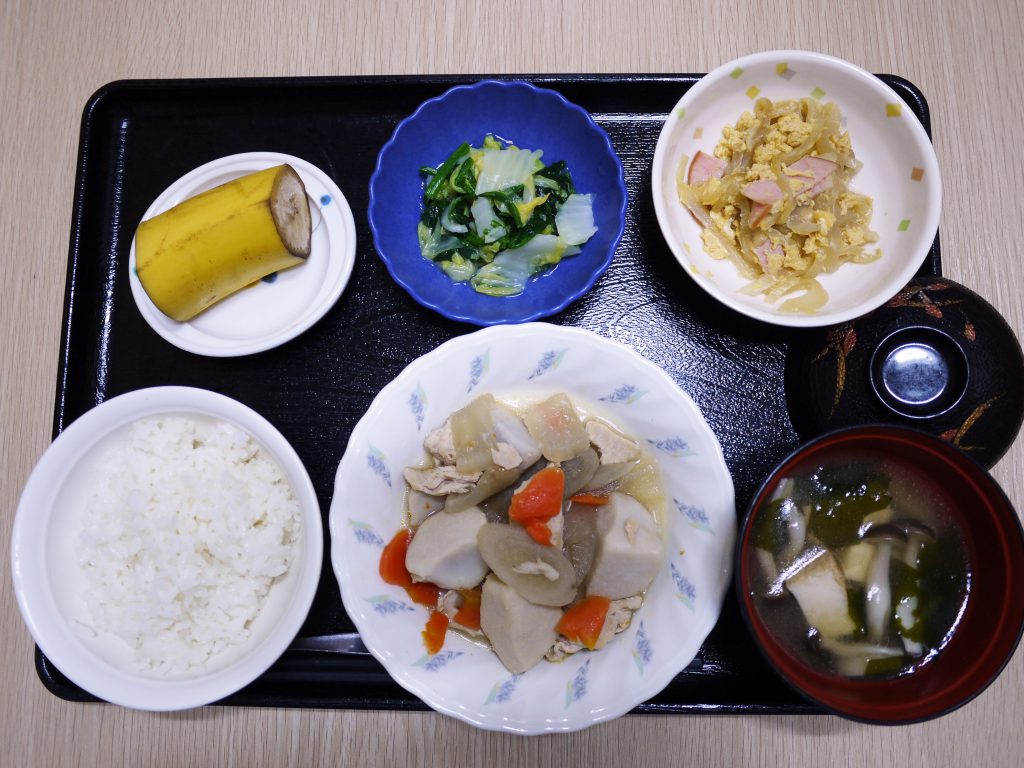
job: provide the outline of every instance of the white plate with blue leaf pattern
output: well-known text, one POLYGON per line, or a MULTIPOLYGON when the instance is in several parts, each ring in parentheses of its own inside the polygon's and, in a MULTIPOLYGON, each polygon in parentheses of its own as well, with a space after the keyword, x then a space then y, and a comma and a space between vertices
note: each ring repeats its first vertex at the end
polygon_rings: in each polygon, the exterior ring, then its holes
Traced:
POLYGON ((398 683, 438 711, 483 728, 527 734, 577 730, 621 715, 659 693, 694 657, 717 620, 731 576, 736 517, 733 485, 719 443, 694 402, 662 370, 623 345, 584 330, 537 323, 489 328, 451 340, 415 361, 381 391, 354 430, 338 469, 329 520, 333 563, 345 608, 369 649, 398 683), (423 459, 422 437, 475 397, 488 392, 499 398, 534 399, 561 391, 642 443, 659 466, 667 498, 666 562, 629 627, 600 651, 576 653, 560 663, 542 662, 522 675, 511 675, 492 652, 450 631, 439 654, 427 655, 421 634, 429 613, 411 601, 401 588, 385 584, 377 572, 382 549, 403 524, 405 487, 401 470, 423 459))

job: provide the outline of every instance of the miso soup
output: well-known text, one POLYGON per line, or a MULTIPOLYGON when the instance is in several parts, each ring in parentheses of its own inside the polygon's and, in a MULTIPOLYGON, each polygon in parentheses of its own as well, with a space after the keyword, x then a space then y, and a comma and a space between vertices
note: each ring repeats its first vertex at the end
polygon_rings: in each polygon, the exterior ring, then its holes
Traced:
POLYGON ((920 667, 939 654, 952 636, 969 598, 971 578, 963 543, 952 521, 949 497, 921 471, 892 459, 879 460, 857 451, 805 466, 779 482, 752 522, 750 534, 753 604, 764 623, 792 651, 819 670, 852 677, 901 675, 920 667))

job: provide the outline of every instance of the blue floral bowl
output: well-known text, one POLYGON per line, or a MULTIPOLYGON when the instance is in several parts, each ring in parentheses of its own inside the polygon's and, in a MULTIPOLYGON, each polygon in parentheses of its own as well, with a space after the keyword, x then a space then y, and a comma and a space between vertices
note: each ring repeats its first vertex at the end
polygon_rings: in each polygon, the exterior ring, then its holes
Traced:
POLYGON ((590 289, 609 265, 624 231, 626 195, 622 166, 607 135, 582 108, 567 101, 561 94, 520 81, 483 81, 476 84, 457 86, 426 102, 398 125, 392 138, 382 148, 370 183, 368 215, 376 249, 395 281, 417 301, 451 319, 481 325, 526 322, 557 313, 590 289), (438 266, 421 255, 417 239, 417 225, 422 208, 424 178, 418 170, 423 166, 439 166, 463 141, 478 146, 489 132, 521 147, 544 150, 543 162, 566 161, 578 192, 594 194, 594 219, 598 230, 578 255, 566 258, 551 269, 532 278, 523 293, 510 297, 493 297, 478 293, 467 283, 454 283, 438 266))

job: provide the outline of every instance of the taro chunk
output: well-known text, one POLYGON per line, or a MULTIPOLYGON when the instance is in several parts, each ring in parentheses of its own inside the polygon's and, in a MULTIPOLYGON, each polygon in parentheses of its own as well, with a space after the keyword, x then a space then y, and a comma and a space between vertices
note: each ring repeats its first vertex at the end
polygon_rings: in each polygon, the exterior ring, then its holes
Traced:
POLYGON ((647 589, 663 563, 663 543, 653 516, 644 506, 631 497, 620 493, 612 493, 607 504, 596 509, 597 545, 587 587, 587 595, 600 595, 614 600, 640 594, 647 589))
POLYGON ((824 638, 834 638, 853 633, 856 627, 849 614, 846 579, 834 555, 826 551, 785 581, 785 586, 795 597, 809 625, 815 628, 824 638))
POLYGON ((431 582, 444 589, 472 588, 482 581, 488 570, 479 553, 477 546, 477 532, 487 522, 484 513, 474 506, 459 512, 442 512, 429 516, 418 529, 409 545, 406 556, 406 567, 415 580, 431 582))
POLYGON ((512 588, 492 574, 483 584, 480 611, 481 628, 501 662, 514 674, 522 673, 536 665, 554 644, 557 638, 555 627, 562 617, 562 612, 559 608, 536 605, 523 598, 512 588))

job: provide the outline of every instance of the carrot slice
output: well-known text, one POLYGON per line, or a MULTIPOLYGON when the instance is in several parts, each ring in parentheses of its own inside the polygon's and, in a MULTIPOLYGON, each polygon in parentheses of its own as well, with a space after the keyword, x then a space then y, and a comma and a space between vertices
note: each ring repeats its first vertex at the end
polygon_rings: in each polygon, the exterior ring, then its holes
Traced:
POLYGON ((380 560, 379 568, 380 576, 386 583, 398 586, 404 586, 411 581, 411 577, 407 570, 405 565, 407 548, 412 538, 412 532, 405 529, 400 529, 385 547, 380 560))
POLYGON ((510 519, 524 526, 528 534, 537 542, 546 545, 551 545, 551 532, 546 522, 560 513, 564 494, 565 477, 561 467, 550 466, 536 473, 524 486, 513 494, 509 512, 510 519))
POLYGON ((380 559, 379 568, 380 576, 386 583, 402 587, 414 602, 431 607, 436 606, 440 590, 437 586, 429 582, 414 582, 405 565, 407 548, 413 537, 412 532, 405 529, 400 529, 385 547, 380 559))
POLYGON ((556 626, 557 631, 570 640, 581 643, 589 649, 594 650, 605 622, 610 605, 610 599, 602 596, 590 596, 571 606, 565 612, 562 618, 556 626))
POLYGON ((480 630, 480 613, 481 591, 480 587, 472 589, 462 589, 457 591, 462 598, 462 603, 459 609, 454 616, 454 621, 458 624, 469 629, 480 630))
POLYGON ((437 611, 432 611, 422 633, 424 644, 428 653, 432 655, 440 651, 443 646, 449 622, 448 618, 444 613, 437 611))
POLYGON ((578 503, 591 506, 601 506, 609 503, 610 495, 600 495, 587 492, 582 492, 576 494, 571 497, 571 501, 578 503))

